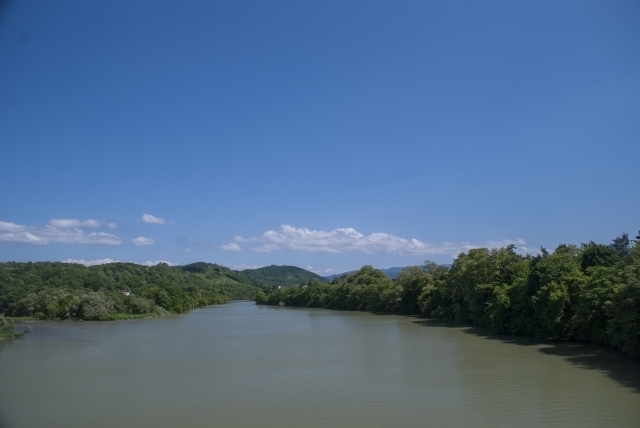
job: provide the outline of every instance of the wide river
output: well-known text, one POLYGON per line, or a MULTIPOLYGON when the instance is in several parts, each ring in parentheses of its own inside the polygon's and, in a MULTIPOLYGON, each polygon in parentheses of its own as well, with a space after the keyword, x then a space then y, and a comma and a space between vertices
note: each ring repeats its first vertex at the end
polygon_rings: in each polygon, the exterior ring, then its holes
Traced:
POLYGON ((188 314, 133 321, 99 322, 55 322, 31 323, 36 332, 18 340, 0 340, 0 427, 416 427, 435 426, 496 427, 640 427, 640 363, 614 351, 589 345, 551 344, 507 336, 495 336, 484 330, 433 322, 419 318, 317 309, 265 307, 247 301, 193 310, 188 314))

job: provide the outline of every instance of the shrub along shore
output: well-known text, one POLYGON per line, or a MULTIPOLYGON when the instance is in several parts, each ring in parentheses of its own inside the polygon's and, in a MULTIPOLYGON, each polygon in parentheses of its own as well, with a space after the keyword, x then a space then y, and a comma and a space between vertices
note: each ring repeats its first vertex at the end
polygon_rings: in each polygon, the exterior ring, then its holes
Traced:
POLYGON ((10 319, 5 318, 3 315, 0 315, 0 339, 4 339, 22 337, 24 333, 15 333, 15 327, 14 322, 10 319))
POLYGON ((498 333, 528 336, 551 341, 571 340, 598 343, 616 348, 633 357, 640 358, 640 233, 633 243, 626 233, 606 245, 590 242, 580 246, 560 244, 552 253, 543 248, 538 255, 518 255, 513 245, 498 249, 478 248, 458 255, 450 269, 428 261, 422 267, 409 267, 400 272, 395 283, 379 270, 367 265, 355 273, 325 284, 312 280, 305 284, 288 288, 268 287, 258 292, 255 301, 260 304, 415 314, 485 327, 498 333))

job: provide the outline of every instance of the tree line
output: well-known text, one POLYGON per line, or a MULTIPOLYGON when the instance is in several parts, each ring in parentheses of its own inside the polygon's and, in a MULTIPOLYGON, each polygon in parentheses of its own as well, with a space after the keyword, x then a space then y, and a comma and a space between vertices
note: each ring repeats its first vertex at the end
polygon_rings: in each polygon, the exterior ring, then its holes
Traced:
POLYGON ((579 246, 562 244, 551 253, 542 247, 538 255, 518 255, 513 245, 497 249, 477 248, 458 255, 450 269, 429 261, 422 266, 409 267, 400 272, 395 283, 379 270, 366 265, 355 273, 325 284, 312 280, 291 288, 268 287, 256 294, 256 303, 261 304, 388 312, 414 314, 442 319, 449 319, 491 329, 496 333, 522 335, 550 341, 571 340, 599 343, 616 348, 635 358, 640 358, 640 233, 633 242, 626 233, 606 245, 590 242, 579 246))
POLYGON ((169 312, 179 313, 201 306, 227 302, 231 299, 252 298, 259 289, 256 281, 222 266, 204 263, 182 266, 169 266, 165 264, 150 267, 129 263, 116 263, 88 267, 78 264, 54 262, 21 263, 16 262, 0 263, 0 314, 15 317, 31 317, 41 319, 65 319, 106 320, 135 315, 157 315, 169 312))

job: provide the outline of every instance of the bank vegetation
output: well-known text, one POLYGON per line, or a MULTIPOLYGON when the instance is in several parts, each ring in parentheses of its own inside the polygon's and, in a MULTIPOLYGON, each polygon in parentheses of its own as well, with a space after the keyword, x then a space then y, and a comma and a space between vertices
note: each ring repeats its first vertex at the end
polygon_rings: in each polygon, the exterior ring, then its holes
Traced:
POLYGON ((450 269, 428 261, 423 266, 406 268, 399 274, 395 283, 379 270, 367 265, 355 273, 325 284, 314 281, 288 288, 269 287, 257 293, 256 302, 260 304, 309 307, 413 314, 465 323, 487 328, 499 333, 528 336, 551 341, 571 340, 598 343, 616 348, 635 358, 640 358, 640 234, 633 243, 625 233, 608 245, 591 242, 580 245, 560 245, 552 252, 542 248, 537 255, 518 255, 513 245, 498 249, 477 248, 457 256, 450 269))
POLYGON ((179 313, 201 306, 227 302, 231 299, 248 299, 253 297, 259 289, 260 283, 253 279, 224 267, 215 264, 199 263, 183 266, 169 266, 165 264, 150 267, 129 263, 115 263, 88 267, 78 264, 55 262, 22 263, 9 262, 0 264, 0 313, 10 317, 24 317, 47 320, 62 319, 106 320, 136 318, 163 314, 168 312, 179 313))

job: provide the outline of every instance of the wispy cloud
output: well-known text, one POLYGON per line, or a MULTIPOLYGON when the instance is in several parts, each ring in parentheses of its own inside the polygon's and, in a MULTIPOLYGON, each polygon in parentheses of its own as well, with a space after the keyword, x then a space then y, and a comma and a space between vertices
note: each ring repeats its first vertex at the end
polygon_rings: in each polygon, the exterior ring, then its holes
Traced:
POLYGON ((277 250, 292 250, 312 252, 330 252, 334 253, 355 252, 363 252, 367 254, 380 253, 386 253, 404 255, 454 255, 473 248, 486 247, 495 248, 507 245, 512 243, 523 247, 526 243, 523 239, 514 240, 492 241, 482 244, 444 242, 437 244, 426 243, 414 238, 408 239, 381 232, 365 235, 352 228, 340 228, 329 231, 313 230, 287 225, 282 225, 279 230, 269 230, 260 236, 254 237, 235 236, 235 241, 256 244, 250 249, 260 252, 269 252, 277 250))
POLYGON ((242 249, 239 244, 235 243, 230 243, 228 244, 224 244, 220 246, 221 249, 227 251, 242 251, 242 249))
POLYGON ((144 213, 142 216, 142 220, 144 223, 157 224, 165 224, 165 220, 161 218, 157 217, 153 215, 144 213))
POLYGON ((105 259, 86 260, 82 259, 67 259, 62 261, 63 263, 82 264, 86 266, 102 265, 104 264, 117 263, 121 262, 121 261, 108 258, 103 258, 105 259))
POLYGON ((137 246, 141 246, 152 245, 156 243, 153 239, 140 236, 136 238, 131 240, 132 243, 137 246))
POLYGON ((192 253, 194 249, 190 248, 166 248, 162 250, 169 253, 192 253))
POLYGON ((265 266, 263 265, 251 265, 241 264, 223 263, 223 266, 225 266, 233 270, 257 269, 265 266))
MULTIPOLYGON (((107 264, 114 263, 122 263, 122 261, 107 258, 103 259, 88 260, 80 259, 68 259, 61 261, 64 263, 71 263, 82 264, 86 266, 90 266, 107 264)), ((164 263, 170 266, 177 266, 177 264, 167 261, 161 260, 156 261, 148 261, 140 263, 134 262, 128 262, 146 266, 154 266, 159 264, 164 263)))
POLYGON ((153 266, 164 263, 170 266, 178 266, 178 264, 163 260, 159 260, 155 261, 147 261, 142 263, 138 263, 138 264, 146 266, 153 266))
POLYGON ((52 219, 43 227, 26 226, 8 222, 0 221, 0 241, 40 245, 44 245, 52 242, 72 244, 91 244, 114 245, 120 245, 123 241, 116 235, 104 232, 95 232, 87 233, 72 224, 75 221, 88 224, 83 227, 109 227, 107 223, 90 220, 83 222, 73 219, 52 219), (100 222, 102 225, 95 225, 100 222))
POLYGON ((74 228, 83 227, 102 228, 106 227, 114 230, 117 226, 115 223, 102 221, 99 220, 89 219, 82 221, 74 218, 72 219, 52 219, 47 223, 50 225, 59 228, 74 228))
POLYGON ((309 265, 304 268, 306 270, 317 274, 323 276, 331 275, 333 272, 333 270, 331 269, 316 269, 312 266, 309 265))

